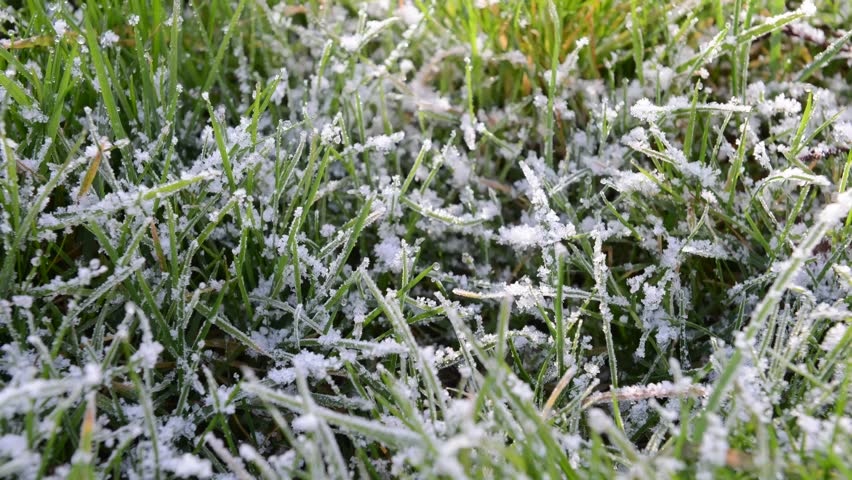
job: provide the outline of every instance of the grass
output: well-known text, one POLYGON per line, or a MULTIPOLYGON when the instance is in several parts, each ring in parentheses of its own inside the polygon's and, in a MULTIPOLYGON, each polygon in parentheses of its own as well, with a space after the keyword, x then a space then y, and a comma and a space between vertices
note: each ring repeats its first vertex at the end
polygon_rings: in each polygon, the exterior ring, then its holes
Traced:
POLYGON ((8 6, 0 14, 0 304, 0 477, 39 478, 696 478, 849 478, 851 329, 852 145, 850 9, 846 2, 698 1, 675 4, 647 0, 294 2, 132 0, 8 6))

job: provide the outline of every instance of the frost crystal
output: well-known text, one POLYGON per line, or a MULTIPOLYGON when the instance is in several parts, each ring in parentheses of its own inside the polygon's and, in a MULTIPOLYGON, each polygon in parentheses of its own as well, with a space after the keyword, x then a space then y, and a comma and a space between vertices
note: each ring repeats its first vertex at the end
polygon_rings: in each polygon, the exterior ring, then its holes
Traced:
POLYGON ((148 369, 154 368, 160 354, 163 350, 163 346, 157 342, 152 342, 148 343, 144 343, 140 345, 138 350, 134 355, 134 360, 139 361, 141 366, 148 369))
POLYGON ((110 30, 106 30, 100 37, 100 42, 101 46, 105 48, 113 46, 119 42, 120 38, 116 33, 110 30))
POLYGON ((67 30, 68 26, 66 21, 62 19, 58 19, 53 22, 53 27, 55 32, 58 37, 64 36, 67 30))
POLYGON ((210 478, 213 474, 211 461, 203 459, 189 453, 184 453, 181 456, 165 460, 162 465, 164 469, 171 472, 178 478, 210 478))

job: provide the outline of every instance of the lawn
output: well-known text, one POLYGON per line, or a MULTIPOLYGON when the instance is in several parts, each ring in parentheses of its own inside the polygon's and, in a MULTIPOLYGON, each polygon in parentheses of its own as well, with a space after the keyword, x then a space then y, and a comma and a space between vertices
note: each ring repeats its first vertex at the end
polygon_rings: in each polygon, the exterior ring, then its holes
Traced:
POLYGON ((0 8, 0 478, 45 479, 569 478, 852 478, 852 108, 852 5, 846 0, 308 0, 96 0, 51 3, 29 0, 0 8))

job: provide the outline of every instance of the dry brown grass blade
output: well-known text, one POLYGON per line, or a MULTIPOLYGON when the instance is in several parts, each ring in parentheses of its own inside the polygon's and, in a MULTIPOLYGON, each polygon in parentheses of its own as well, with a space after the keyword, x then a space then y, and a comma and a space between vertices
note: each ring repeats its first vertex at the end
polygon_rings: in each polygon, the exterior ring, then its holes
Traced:
POLYGON ((99 144, 99 147, 90 165, 82 182, 77 196, 78 200, 84 196, 89 190, 97 174, 102 158, 102 151, 99 144))
POLYGON ((541 417, 546 420, 548 419, 553 407, 563 391, 567 387, 577 370, 575 366, 571 366, 563 375, 549 397, 541 413, 541 417))
POLYGON ((153 218, 150 223, 150 227, 152 239, 155 247, 155 251, 161 271, 164 272, 167 270, 166 261, 164 256, 164 252, 160 241, 157 228, 153 218))

